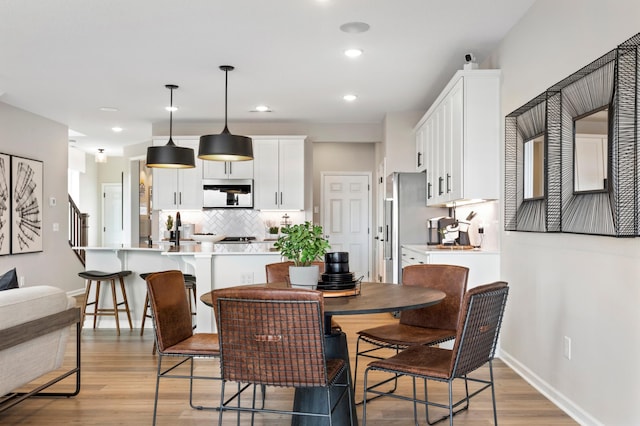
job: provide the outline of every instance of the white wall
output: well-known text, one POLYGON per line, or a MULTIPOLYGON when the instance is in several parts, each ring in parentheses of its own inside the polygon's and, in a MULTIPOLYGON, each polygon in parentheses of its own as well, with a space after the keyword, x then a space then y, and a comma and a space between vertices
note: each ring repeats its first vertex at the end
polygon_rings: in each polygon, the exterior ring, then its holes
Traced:
POLYGON ((0 152, 43 161, 43 195, 42 218, 43 252, 33 253, 0 256, 0 274, 16 266, 18 276, 24 276, 26 286, 41 284, 53 285, 67 291, 77 290, 83 287, 83 280, 76 275, 85 268, 75 256, 68 243, 68 222, 67 163, 68 130, 66 126, 0 102, 0 152), (57 203, 55 207, 50 207, 48 202, 51 197, 56 197, 57 203), (53 223, 59 223, 59 232, 53 232, 53 223))
MULTIPOLYGON (((507 232, 502 231, 502 278, 510 283, 511 291, 501 338, 501 356, 583 424, 640 425, 640 413, 636 405, 640 399, 640 264, 640 238, 624 239, 578 235, 507 232), (572 344, 572 360, 563 357, 563 336, 571 337, 572 344)), ((601 56, 639 31, 640 4, 637 0, 615 1, 587 0, 538 0, 508 35, 487 66, 503 69, 502 101, 503 116, 518 108, 550 86, 601 56)))

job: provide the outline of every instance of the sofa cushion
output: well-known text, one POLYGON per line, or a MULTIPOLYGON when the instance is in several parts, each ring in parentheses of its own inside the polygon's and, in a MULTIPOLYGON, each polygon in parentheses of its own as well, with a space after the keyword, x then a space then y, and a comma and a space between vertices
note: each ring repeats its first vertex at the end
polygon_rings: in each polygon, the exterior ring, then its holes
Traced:
POLYGON ((0 291, 5 290, 11 289, 20 287, 19 286, 16 272, 16 268, 13 268, 1 276, 0 277, 0 291))

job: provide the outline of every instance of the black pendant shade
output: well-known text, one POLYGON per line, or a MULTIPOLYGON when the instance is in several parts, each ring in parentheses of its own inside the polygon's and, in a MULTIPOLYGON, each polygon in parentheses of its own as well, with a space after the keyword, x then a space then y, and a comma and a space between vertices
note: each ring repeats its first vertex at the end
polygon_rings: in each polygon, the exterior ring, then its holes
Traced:
POLYGON ((205 135, 200 137, 198 158, 205 160, 222 161, 245 161, 253 159, 252 141, 249 137, 231 134, 228 129, 227 122, 227 101, 228 71, 232 71, 235 67, 228 65, 224 65, 219 68, 225 72, 225 127, 221 134, 205 135))
POLYGON ((173 168, 177 169, 186 168, 195 168, 195 163, 194 150, 190 148, 177 146, 172 139, 172 123, 173 101, 173 90, 179 87, 175 85, 166 85, 165 87, 171 90, 170 126, 170 133, 169 140, 166 145, 160 146, 152 146, 147 148, 146 166, 152 168, 173 168))

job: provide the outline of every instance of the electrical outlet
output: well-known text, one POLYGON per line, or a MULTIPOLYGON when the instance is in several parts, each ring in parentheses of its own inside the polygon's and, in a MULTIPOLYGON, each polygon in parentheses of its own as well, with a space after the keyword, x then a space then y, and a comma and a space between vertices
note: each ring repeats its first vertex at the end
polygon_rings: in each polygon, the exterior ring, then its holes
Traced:
POLYGON ((563 354, 566 359, 571 360, 571 338, 567 336, 564 336, 563 343, 563 354))
POLYGON ((58 232, 59 230, 59 223, 53 223, 53 230, 54 232, 58 232))
POLYGON ((254 284, 253 273, 245 273, 241 275, 241 278, 242 284, 254 284))
POLYGON ((20 287, 24 287, 25 281, 25 277, 23 276, 19 276, 18 281, 19 288, 20 287))

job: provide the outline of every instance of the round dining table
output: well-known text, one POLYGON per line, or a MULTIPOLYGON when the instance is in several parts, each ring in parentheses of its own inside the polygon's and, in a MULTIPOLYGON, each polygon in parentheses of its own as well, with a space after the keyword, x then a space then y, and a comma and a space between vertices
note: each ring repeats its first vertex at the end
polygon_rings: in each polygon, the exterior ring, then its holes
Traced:
MULTIPOLYGON (((331 316, 336 315, 352 315, 391 312, 422 308, 440 303, 445 297, 445 293, 438 290, 423 287, 371 282, 362 282, 356 289, 339 293, 334 291, 325 291, 324 303, 325 337, 325 354, 327 358, 343 358, 349 365, 349 355, 346 336, 341 330, 331 329, 331 316)), ((314 411, 326 406, 326 392, 313 388, 297 388, 294 400, 294 410, 309 411, 314 411)), ((349 413, 349 405, 345 403, 336 408, 332 417, 332 425, 345 425, 350 424, 349 417, 354 419, 353 425, 358 425, 355 407, 354 391, 351 391, 351 413, 349 413)), ((298 416, 293 416, 292 425, 321 425, 328 424, 327 419, 314 417, 298 416)), ((267 284, 253 284, 250 286, 272 287, 288 287, 288 283, 271 283, 267 284)), ((201 301, 207 305, 212 306, 212 291, 201 296, 201 301)), ((350 366, 346 373, 351 375, 350 366)))

